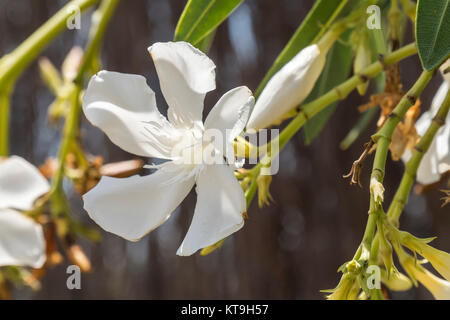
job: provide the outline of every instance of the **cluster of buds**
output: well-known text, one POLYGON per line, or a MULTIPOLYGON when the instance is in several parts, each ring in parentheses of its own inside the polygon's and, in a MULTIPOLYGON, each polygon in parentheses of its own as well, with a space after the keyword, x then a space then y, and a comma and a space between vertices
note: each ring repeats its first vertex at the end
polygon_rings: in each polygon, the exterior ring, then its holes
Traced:
POLYGON ((61 72, 59 72, 48 58, 44 57, 39 60, 39 65, 41 76, 44 81, 52 93, 54 94, 55 98, 54 102, 49 106, 48 113, 50 123, 55 123, 60 118, 65 117, 72 102, 72 94, 74 91, 74 86, 73 81, 77 75, 77 71, 81 63, 83 55, 83 50, 79 47, 73 47, 69 52, 64 61, 61 67, 61 72))

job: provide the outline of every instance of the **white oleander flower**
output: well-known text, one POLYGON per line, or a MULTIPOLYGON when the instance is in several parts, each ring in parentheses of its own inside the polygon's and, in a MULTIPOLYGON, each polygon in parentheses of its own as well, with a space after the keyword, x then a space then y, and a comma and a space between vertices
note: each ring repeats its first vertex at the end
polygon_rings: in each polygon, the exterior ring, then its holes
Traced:
POLYGON ((49 191, 49 185, 47 181, 39 172, 35 167, 22 158, 16 156, 12 156, 3 160, 0 159, 0 266, 14 265, 17 266, 30 266, 36 268, 41 267, 45 261, 45 243, 42 226, 23 214, 17 210, 31 210, 36 199, 49 191))
POLYGON ((287 113, 303 102, 305 98, 309 95, 322 71, 326 61, 327 49, 321 50, 318 45, 314 44, 303 49, 291 60, 287 63, 269 80, 258 99, 248 121, 247 130, 250 132, 256 131, 269 126, 280 120, 287 113))
MULTIPOLYGON (((439 181, 442 174, 450 170, 450 113, 448 113, 444 124, 437 132, 428 150, 423 157, 417 172, 417 181, 422 184, 430 184, 439 181)), ((421 136, 423 136, 431 123, 434 116, 435 116, 444 100, 450 88, 450 74, 445 74, 443 83, 441 85, 433 98, 430 110, 423 113, 416 123, 416 127, 417 133, 421 136)), ((411 158, 411 151, 406 150, 402 158, 405 163, 411 158)), ((441 68, 442 71, 450 65, 450 59, 441 68)))
POLYGON ((103 177, 97 186, 83 196, 85 208, 92 219, 104 229, 132 241, 136 241, 166 221, 192 188, 196 184, 197 202, 193 218, 187 234, 177 252, 178 255, 191 255, 201 248, 209 246, 239 230, 244 224, 243 215, 246 209, 244 193, 230 166, 225 163, 204 161, 207 154, 212 152, 215 160, 224 158, 230 148, 224 148, 218 139, 213 140, 210 135, 211 130, 225 138, 225 145, 229 146, 245 127, 254 99, 249 89, 243 86, 228 91, 215 105, 203 124, 202 119, 203 103, 206 93, 215 89, 215 64, 204 54, 186 42, 154 43, 148 50, 154 61, 159 78, 161 90, 168 104, 168 120, 157 110, 154 92, 147 86, 144 76, 102 71, 92 78, 85 93, 83 107, 84 113, 90 122, 104 131, 111 141, 126 151, 142 156, 170 160, 158 166, 155 173, 145 176, 134 176, 127 178, 103 177), (191 161, 193 157, 202 161, 191 161))

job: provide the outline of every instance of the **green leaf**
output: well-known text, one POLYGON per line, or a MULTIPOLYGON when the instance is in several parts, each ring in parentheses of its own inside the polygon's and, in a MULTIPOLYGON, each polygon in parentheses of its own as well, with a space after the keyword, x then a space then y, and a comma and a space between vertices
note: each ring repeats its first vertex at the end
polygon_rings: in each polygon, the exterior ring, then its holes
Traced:
POLYGON ((205 37, 195 45, 197 48, 205 53, 208 53, 212 45, 216 31, 214 30, 205 37))
MULTIPOLYGON (((336 42, 330 50, 327 57, 327 61, 323 71, 316 84, 313 90, 308 97, 305 102, 306 103, 319 97, 344 81, 349 75, 351 69, 353 56, 353 51, 351 46, 338 42, 336 42)), ((303 130, 305 142, 306 144, 310 144, 314 138, 318 135, 333 113, 337 105, 337 101, 320 112, 305 124, 303 130)), ((350 35, 350 31, 347 31, 342 37, 346 43, 350 35)))
POLYGON ((265 76, 255 92, 256 97, 260 94, 268 81, 276 72, 280 70, 282 66, 292 59, 300 50, 313 43, 322 35, 325 30, 335 19, 347 3, 348 0, 337 1, 323 0, 317 0, 314 5, 285 47, 281 52, 265 76))
POLYGON ((196 45, 204 38, 218 27, 227 17, 243 0, 189 0, 184 9, 178 22, 175 32, 174 41, 187 41, 194 45, 196 45))
POLYGON ((416 39, 419 56, 425 70, 432 70, 441 64, 450 54, 450 0, 419 0, 417 7, 416 34, 416 39))

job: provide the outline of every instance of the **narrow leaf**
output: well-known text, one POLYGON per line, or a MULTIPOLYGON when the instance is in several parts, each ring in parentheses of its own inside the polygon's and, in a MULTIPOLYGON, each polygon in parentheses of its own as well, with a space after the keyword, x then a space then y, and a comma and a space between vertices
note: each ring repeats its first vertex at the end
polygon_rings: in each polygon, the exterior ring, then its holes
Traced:
POLYGON ((243 0, 189 0, 185 7, 176 27, 174 38, 175 41, 187 41, 194 45, 196 45, 204 38, 218 27, 227 17, 243 0))
POLYGON ((424 69, 431 70, 440 65, 450 54, 450 0, 419 0, 418 2, 416 24, 416 40, 418 49, 418 53, 424 69))

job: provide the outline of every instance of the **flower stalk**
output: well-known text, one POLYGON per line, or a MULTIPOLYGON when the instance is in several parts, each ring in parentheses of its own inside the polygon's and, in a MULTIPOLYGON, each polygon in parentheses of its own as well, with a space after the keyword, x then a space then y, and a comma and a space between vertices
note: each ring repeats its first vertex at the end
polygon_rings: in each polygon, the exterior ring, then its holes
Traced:
MULTIPOLYGON (((394 109, 388 119, 380 130, 376 134, 372 136, 372 142, 377 143, 377 147, 371 175, 371 181, 375 180, 382 184, 385 173, 385 166, 391 138, 396 126, 402 119, 409 108, 414 104, 416 100, 428 83, 433 75, 435 71, 423 71, 421 75, 411 89, 403 97, 394 109)), ((376 222, 379 215, 382 210, 382 206, 378 204, 372 193, 371 195, 369 213, 369 218, 363 238, 363 243, 367 248, 371 248, 373 238, 376 227, 376 222)))
POLYGON ((430 146, 439 128, 444 125, 450 106, 450 90, 447 94, 445 99, 424 135, 420 140, 415 147, 410 160, 406 163, 404 175, 403 176, 398 189, 392 201, 387 214, 390 221, 393 225, 398 226, 399 222, 399 218, 407 201, 408 196, 414 182, 416 174, 422 159, 430 146))
POLYGON ((13 51, 5 56, 0 61, 1 65, 0 72, 0 88, 3 88, 7 84, 15 80, 21 73, 39 54, 54 38, 66 28, 66 21, 73 14, 72 10, 68 10, 72 7, 76 7, 83 11, 99 2, 99 0, 72 0, 67 5, 62 8, 51 18, 38 29, 18 47, 13 51))
POLYGON ((2 91, 0 87, 0 157, 4 157, 8 156, 9 152, 9 130, 10 108, 10 102, 11 92, 12 86, 5 86, 2 91))

